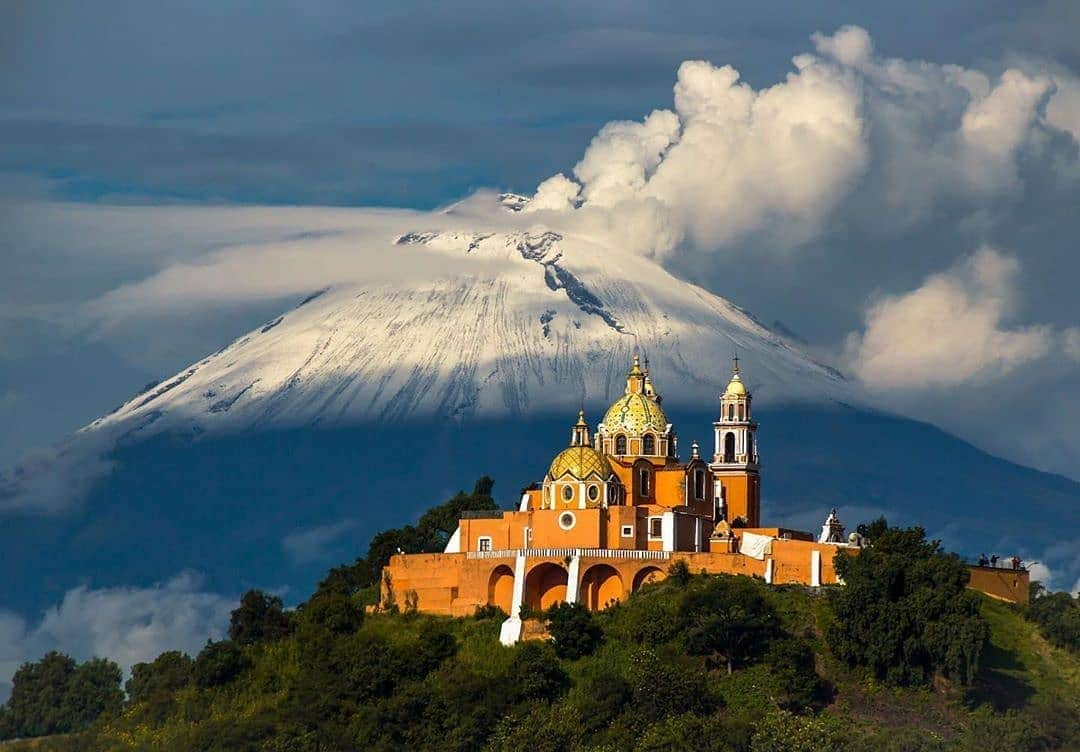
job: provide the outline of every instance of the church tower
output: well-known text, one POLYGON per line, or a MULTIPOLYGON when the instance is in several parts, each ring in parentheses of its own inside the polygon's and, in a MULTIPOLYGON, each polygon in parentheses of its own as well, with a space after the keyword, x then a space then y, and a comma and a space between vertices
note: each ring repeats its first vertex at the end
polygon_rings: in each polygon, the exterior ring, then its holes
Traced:
POLYGON ((733 362, 732 377, 720 399, 720 417, 714 424, 715 448, 710 468, 714 478, 714 495, 717 521, 722 519, 733 525, 752 528, 760 526, 760 481, 756 437, 757 424, 751 418, 751 395, 741 380, 738 357, 733 362))

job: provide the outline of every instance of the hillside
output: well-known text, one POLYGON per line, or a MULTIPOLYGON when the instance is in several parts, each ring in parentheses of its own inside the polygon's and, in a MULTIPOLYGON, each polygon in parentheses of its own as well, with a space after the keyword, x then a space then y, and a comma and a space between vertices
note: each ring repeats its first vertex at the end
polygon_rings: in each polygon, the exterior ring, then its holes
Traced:
POLYGON ((500 614, 451 620, 398 612, 369 615, 357 631, 323 615, 315 619, 332 628, 315 628, 309 616, 291 637, 244 647, 238 677, 218 679, 215 687, 191 685, 132 704, 121 716, 103 720, 85 734, 7 745, 9 750, 154 750, 501 749, 770 750, 1011 750, 1070 750, 1080 742, 1080 656, 1049 645, 1015 607, 981 598, 981 612, 990 625, 990 638, 973 684, 966 689, 938 676, 930 688, 888 688, 834 658, 823 636, 832 617, 828 596, 793 587, 769 588, 751 579, 735 578, 741 597, 760 598, 778 623, 767 642, 745 648, 732 674, 710 657, 681 651, 683 635, 672 627, 681 608, 717 578, 692 577, 684 583, 672 577, 595 618, 603 641, 596 648, 563 642, 564 657, 537 641, 505 649, 497 643, 500 614))

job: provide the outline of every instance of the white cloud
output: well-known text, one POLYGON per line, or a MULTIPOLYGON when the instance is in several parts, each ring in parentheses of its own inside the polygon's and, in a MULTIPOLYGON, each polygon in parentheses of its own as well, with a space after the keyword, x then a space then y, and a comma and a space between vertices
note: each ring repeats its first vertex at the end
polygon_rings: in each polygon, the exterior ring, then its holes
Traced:
POLYGON ((126 672, 134 663, 151 660, 165 650, 176 649, 195 655, 208 638, 219 638, 226 628, 230 611, 235 607, 234 599, 201 590, 202 582, 197 574, 185 571, 165 582, 149 587, 120 587, 93 589, 81 586, 68 591, 60 602, 45 611, 39 623, 32 627, 15 614, 0 611, 0 702, 10 693, 10 679, 18 665, 27 660, 35 660, 49 650, 60 650, 81 661, 96 656, 116 660, 126 672))
POLYGON ((565 213, 608 213, 608 225, 616 231, 635 213, 639 216, 631 241, 650 254, 666 255, 687 242, 699 249, 714 250, 756 233, 767 247, 792 248, 816 236, 857 184, 864 204, 869 196, 876 224, 902 226, 924 218, 939 201, 977 201, 1015 191, 1019 185, 1019 158, 1045 121, 1067 130, 1076 125, 1077 106, 1069 82, 1061 83, 1042 116, 1056 78, 1009 68, 996 79, 977 69, 875 56, 871 37, 862 27, 844 26, 832 35, 817 33, 811 37, 817 54, 800 54, 793 59, 795 70, 781 82, 758 91, 741 81, 737 69, 691 60, 681 64, 674 89, 674 111, 656 110, 641 122, 610 122, 599 131, 574 169, 577 184, 560 174, 540 184, 533 208, 565 213))
POLYGON ((296 563, 303 563, 317 561, 325 558, 332 553, 332 545, 346 533, 355 527, 355 520, 344 520, 336 523, 318 526, 296 531, 285 536, 282 542, 282 548, 296 563))
POLYGON ((878 389, 904 389, 954 385, 999 376, 1029 361, 1042 357, 1050 351, 1054 335, 1046 325, 1007 329, 1001 325, 1013 307, 1015 280, 1019 267, 1017 260, 985 247, 947 272, 931 275, 914 291, 877 300, 867 312, 864 332, 849 336, 846 357, 855 373, 870 387, 878 389))

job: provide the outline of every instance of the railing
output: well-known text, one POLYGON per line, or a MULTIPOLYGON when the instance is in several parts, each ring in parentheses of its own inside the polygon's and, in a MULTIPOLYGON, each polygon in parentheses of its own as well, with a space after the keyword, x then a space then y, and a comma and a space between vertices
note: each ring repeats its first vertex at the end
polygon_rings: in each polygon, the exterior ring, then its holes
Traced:
POLYGON ((484 551, 467 551, 467 559, 495 559, 514 558, 522 554, 527 558, 550 558, 585 557, 642 560, 665 560, 670 559, 672 552, 666 551, 639 550, 629 549, 592 549, 570 548, 530 548, 526 549, 515 549, 484 551))

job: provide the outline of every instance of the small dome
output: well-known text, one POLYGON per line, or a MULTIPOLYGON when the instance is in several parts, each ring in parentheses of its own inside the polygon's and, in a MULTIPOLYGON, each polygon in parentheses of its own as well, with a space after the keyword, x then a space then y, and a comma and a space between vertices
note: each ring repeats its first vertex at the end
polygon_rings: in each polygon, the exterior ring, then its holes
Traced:
POLYGON ((668 424, 667 417, 658 403, 648 395, 639 393, 626 393, 610 406, 604 417, 604 429, 607 434, 614 434, 621 431, 633 435, 641 435, 648 429, 664 432, 668 424))
POLYGON ((612 474, 611 466, 605 457, 599 452, 589 446, 570 446, 559 453, 551 463, 548 476, 552 480, 557 480, 567 474, 577 480, 583 480, 593 477, 606 481, 612 474))
POLYGON ((723 397, 744 397, 748 396, 748 392, 744 384, 742 383, 740 373, 739 359, 736 355, 733 359, 732 377, 724 392, 723 397))
POLYGON ((747 391, 745 385, 743 384, 739 375, 736 373, 727 386, 723 396, 728 397, 743 397, 747 395, 747 391))

